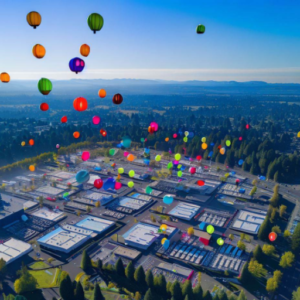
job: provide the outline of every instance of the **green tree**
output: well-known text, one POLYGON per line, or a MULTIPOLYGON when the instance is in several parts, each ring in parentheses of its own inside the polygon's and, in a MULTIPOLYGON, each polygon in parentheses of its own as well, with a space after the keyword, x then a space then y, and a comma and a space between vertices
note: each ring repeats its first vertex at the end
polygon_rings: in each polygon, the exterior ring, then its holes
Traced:
POLYGON ((299 222, 295 228, 293 235, 292 233, 291 242, 291 247, 293 251, 293 252, 298 254, 300 250, 300 224, 299 222))
POLYGON ((262 252, 263 250, 263 253, 269 256, 270 256, 274 255, 275 251, 275 247, 272 245, 264 244, 263 247, 262 252))
POLYGON ((138 291, 135 293, 135 295, 134 299, 137 300, 141 300, 142 296, 138 291))
POLYGON ((154 278, 154 286, 157 293, 158 294, 164 296, 162 297, 167 296, 167 292, 166 285, 167 285, 165 277, 163 274, 160 274, 160 275, 154 278))
POLYGON ((97 269, 100 271, 102 271, 103 267, 103 264, 101 259, 98 259, 97 262, 97 269))
POLYGON ((281 233, 281 231, 280 227, 276 225, 277 226, 273 226, 271 230, 271 231, 276 233, 279 234, 281 233))
POLYGON ((300 287, 295 291, 294 290, 293 295, 292 300, 300 300, 300 287))
POLYGON ((289 238, 291 235, 290 231, 286 230, 285 230, 283 234, 284 238, 289 238))
POLYGON ((194 299, 193 298, 193 292, 192 285, 190 280, 186 280, 182 286, 182 293, 183 297, 186 297, 188 295, 190 300, 194 299))
POLYGON ((92 266, 92 264, 91 259, 89 255, 86 251, 85 249, 82 254, 82 258, 80 267, 85 271, 89 270, 92 266))
POLYGON ((204 291, 203 298, 203 300, 212 300, 213 299, 208 289, 205 293, 204 291))
POLYGON ((295 255, 290 251, 286 252, 281 256, 281 257, 279 265, 284 268, 291 267, 294 261, 295 257, 295 255))
POLYGON ((93 299, 91 300, 105 300, 105 299, 102 294, 99 284, 95 283, 93 295, 93 299))
POLYGON ((202 300, 203 298, 203 290, 200 283, 198 282, 197 286, 193 289, 194 299, 197 300, 202 300))
POLYGON ((266 240, 268 237, 268 235, 270 231, 271 224, 269 219, 267 215, 265 219, 266 220, 264 220, 259 229, 258 234, 258 238, 261 240, 266 240))
POLYGON ((287 207, 288 206, 282 205, 280 205, 279 210, 279 214, 281 218, 285 215, 287 207))
POLYGON ((228 299, 227 295, 223 289, 219 289, 217 292, 218 298, 220 300, 228 300, 228 299))
POLYGON ((149 288, 145 294, 144 299, 145 300, 156 300, 156 298, 152 290, 149 288))
POLYGON ((240 275, 239 279, 243 284, 244 282, 244 284, 249 282, 249 279, 250 281, 252 277, 251 273, 250 273, 248 268, 249 266, 248 262, 246 262, 243 267, 240 275))
POLYGON ((258 244, 257 244, 253 252, 253 256, 258 262, 262 262, 263 258, 263 252, 261 246, 258 244))
POLYGON ((256 261, 257 260, 252 259, 249 263, 248 269, 251 274, 255 277, 259 278, 264 277, 267 275, 267 270, 262 267, 264 266, 256 261))
POLYGON ((145 278, 147 286, 150 288, 153 288, 154 286, 154 279, 152 271, 149 269, 146 273, 146 278, 145 278))
POLYGON ((179 282, 176 280, 172 285, 170 289, 170 291, 171 295, 174 300, 182 300, 183 298, 182 292, 179 282))
POLYGON ((247 300, 247 298, 243 290, 242 289, 237 299, 238 300, 247 300))
POLYGON ((229 238, 232 242, 234 239, 234 235, 233 234, 229 234, 229 238))
POLYGON ((269 292, 275 292, 275 291, 278 287, 278 282, 272 277, 267 280, 266 289, 269 292))
MULTIPOLYGON (((134 277, 135 281, 141 285, 144 286, 146 285, 145 278, 145 273, 143 267, 141 265, 135 270, 134 277)), ((148 290, 149 292, 149 289, 148 290)))
POLYGON ((125 275, 125 271, 122 259, 119 257, 115 265, 115 270, 118 275, 124 277, 125 275))
POLYGON ((282 278, 283 274, 281 271, 277 270, 276 269, 273 273, 273 278, 279 283, 280 283, 282 278))
POLYGON ((38 284, 36 279, 29 273, 25 265, 22 265, 21 270, 17 272, 20 276, 21 277, 14 282, 14 286, 16 293, 21 294, 27 292, 32 291, 36 289, 38 284))
POLYGON ((85 300, 84 293, 82 286, 80 281, 77 281, 74 298, 74 300, 85 300))
POLYGON ((59 289, 60 296, 61 296, 63 300, 74 300, 74 292, 72 282, 69 276, 69 274, 67 274, 67 276, 61 281, 59 289))
POLYGON ((241 241, 243 240, 239 240, 237 243, 237 247, 242 250, 245 251, 246 250, 246 246, 244 242, 241 241))
POLYGON ((127 266, 125 270, 125 274, 128 279, 130 280, 134 280, 134 274, 135 270, 132 262, 130 261, 127 266))

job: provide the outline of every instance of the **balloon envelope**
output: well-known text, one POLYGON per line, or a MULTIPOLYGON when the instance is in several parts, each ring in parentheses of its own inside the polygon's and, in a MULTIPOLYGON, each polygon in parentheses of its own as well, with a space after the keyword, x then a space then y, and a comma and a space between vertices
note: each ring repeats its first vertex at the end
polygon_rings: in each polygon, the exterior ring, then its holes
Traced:
POLYGON ((128 183, 128 187, 133 188, 134 186, 134 182, 133 181, 129 181, 128 183))
POLYGON ((135 171, 134 170, 130 170, 128 174, 130 178, 131 177, 134 177, 135 175, 135 171))
POLYGON ((221 237, 217 239, 217 243, 220 247, 221 246, 224 244, 224 241, 221 237))
POLYGON ((85 170, 81 170, 76 174, 76 178, 75 176, 77 182, 81 184, 88 181, 90 177, 89 173, 87 173, 89 172, 85 170))
POLYGON ((157 123, 155 122, 151 122, 150 125, 151 129, 152 127, 155 133, 157 131, 159 127, 157 123))
POLYGON ((268 237, 270 238, 268 239, 272 242, 274 242, 277 238, 277 234, 275 232, 271 232, 268 237))
POLYGON ((179 161, 181 158, 181 156, 178 152, 176 155, 175 153, 175 157, 174 155, 176 161, 179 161))
POLYGON ((172 204, 173 200, 174 200, 172 196, 170 195, 165 195, 163 198, 163 202, 168 205, 172 204))
POLYGON ((99 116, 94 116, 92 119, 92 121, 94 125, 98 125, 99 124, 101 120, 99 116))
POLYGON ((205 181, 201 180, 198 180, 197 183, 199 186, 204 186, 205 185, 205 181))
POLYGON ((131 142, 131 139, 128 137, 126 136, 122 138, 122 143, 125 148, 130 148, 132 140, 131 142))
POLYGON ((83 161, 87 161, 90 157, 90 152, 88 151, 83 151, 82 154, 82 159, 83 161))
POLYGON ((103 185, 103 183, 102 179, 96 179, 94 182, 94 187, 98 189, 101 189, 103 185))
POLYGON ((145 190, 146 194, 151 194, 153 190, 150 186, 147 186, 145 190))
POLYGON ((212 225, 208 225, 206 229, 207 233, 212 234, 213 234, 214 230, 214 227, 212 225))

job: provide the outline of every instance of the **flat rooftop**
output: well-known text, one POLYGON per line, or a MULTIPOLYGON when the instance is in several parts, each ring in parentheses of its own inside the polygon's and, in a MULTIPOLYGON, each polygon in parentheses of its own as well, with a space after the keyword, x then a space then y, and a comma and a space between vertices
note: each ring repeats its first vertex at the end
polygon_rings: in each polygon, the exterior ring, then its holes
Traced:
POLYGON ((115 224, 115 222, 108 220, 96 217, 89 216, 76 224, 77 227, 79 227, 92 230, 98 233, 100 233, 104 231, 115 224))
POLYGON ((168 214, 185 220, 190 220, 197 214, 201 207, 199 206, 187 203, 180 203, 171 210, 168 214))
POLYGON ((45 207, 44 207, 37 210, 32 213, 31 214, 31 215, 45 219, 52 221, 56 221, 62 218, 64 214, 62 211, 56 210, 50 210, 49 208, 45 207))
POLYGON ((64 192, 65 190, 50 186, 50 185, 46 186, 43 186, 37 189, 36 188, 36 192, 43 193, 41 194, 56 196, 64 192))
POLYGON ((259 212, 261 213, 256 212, 252 212, 244 210, 241 210, 238 214, 233 223, 232 228, 237 230, 242 231, 253 234, 257 234, 260 227, 264 220, 266 216, 266 212, 259 212))
POLYGON ((133 243, 137 245, 141 245, 143 247, 147 247, 151 245, 160 235, 158 232, 159 227, 151 225, 141 223, 137 223, 129 230, 124 234, 123 233, 123 237, 126 243, 133 243))
MULTIPOLYGON (((85 242, 90 238, 90 235, 86 235, 69 230, 66 230, 62 228, 58 228, 43 237, 38 240, 39 243, 44 246, 48 248, 50 248, 54 250, 58 250, 67 253, 75 249, 85 242)), ((74 229, 71 225, 67 225, 71 227, 68 229, 74 229)))
POLYGON ((32 246, 29 244, 19 240, 11 238, 11 239, 2 244, 0 244, 0 258, 4 259, 6 262, 6 264, 10 263, 15 260, 24 255, 28 253, 32 250, 32 246))

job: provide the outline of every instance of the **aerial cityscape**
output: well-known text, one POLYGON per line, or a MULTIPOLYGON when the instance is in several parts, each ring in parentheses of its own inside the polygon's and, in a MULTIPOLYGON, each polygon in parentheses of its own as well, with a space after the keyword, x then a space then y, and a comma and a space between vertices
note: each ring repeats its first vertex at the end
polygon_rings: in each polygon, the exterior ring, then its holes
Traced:
POLYGON ((241 1, 118 0, 56 1, 1 1, 0 92, 0 300, 300 300, 300 41, 299 4, 292 0, 281 1, 257 0, 248 3, 241 1))

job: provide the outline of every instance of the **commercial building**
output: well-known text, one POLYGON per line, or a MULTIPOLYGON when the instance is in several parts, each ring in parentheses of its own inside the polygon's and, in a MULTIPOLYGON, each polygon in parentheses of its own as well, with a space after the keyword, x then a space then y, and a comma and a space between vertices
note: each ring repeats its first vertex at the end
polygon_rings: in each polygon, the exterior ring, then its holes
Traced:
POLYGON ((185 203, 180 203, 171 210, 168 214, 175 217, 186 220, 191 220, 199 211, 201 207, 193 204, 185 203))
POLYGON ((98 233, 101 233, 111 227, 115 224, 115 222, 108 220, 96 217, 94 217, 90 216, 77 223, 76 226, 82 228, 91 230, 98 233))
POLYGON ((11 239, 2 244, 0 244, 0 260, 1 258, 5 260, 6 264, 8 264, 14 261, 30 252, 32 250, 32 246, 29 244, 25 242, 15 239, 11 238, 11 239))
POLYGON ((241 210, 237 215, 232 225, 232 228, 236 230, 241 231, 252 234, 257 234, 260 227, 264 220, 266 216, 266 212, 264 211, 251 211, 241 210))

